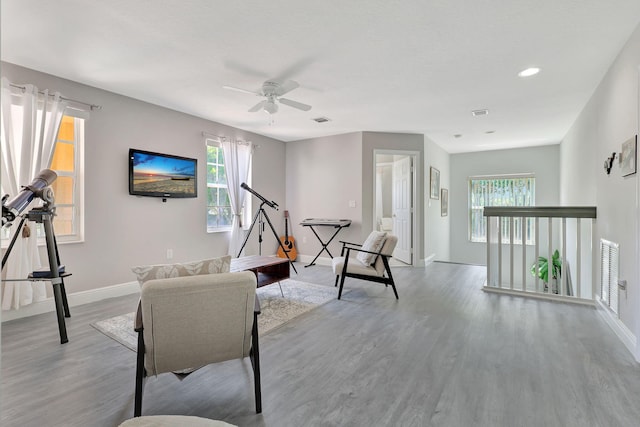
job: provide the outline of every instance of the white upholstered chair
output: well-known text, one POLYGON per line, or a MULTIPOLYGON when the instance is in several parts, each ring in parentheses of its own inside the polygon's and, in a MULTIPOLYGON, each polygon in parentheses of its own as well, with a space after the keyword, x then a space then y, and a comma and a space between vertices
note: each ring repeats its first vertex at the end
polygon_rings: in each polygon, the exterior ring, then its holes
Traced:
POLYGON ((148 280, 142 286, 135 327, 138 334, 138 347, 134 417, 140 417, 142 410, 142 398, 144 386, 144 379, 148 376, 197 368, 210 364, 229 360, 250 357, 254 374, 256 412, 261 413, 261 395, 257 316, 260 311, 256 296, 256 276, 251 272, 235 272, 148 280))
POLYGON ((385 284, 385 286, 391 286, 397 300, 398 295, 389 264, 389 260, 397 243, 397 236, 383 232, 373 231, 363 244, 359 244, 341 241, 343 245, 340 257, 334 257, 332 260, 332 266, 334 274, 336 275, 335 286, 340 285, 338 295, 339 300, 342 294, 345 278, 347 277, 376 282, 385 284))

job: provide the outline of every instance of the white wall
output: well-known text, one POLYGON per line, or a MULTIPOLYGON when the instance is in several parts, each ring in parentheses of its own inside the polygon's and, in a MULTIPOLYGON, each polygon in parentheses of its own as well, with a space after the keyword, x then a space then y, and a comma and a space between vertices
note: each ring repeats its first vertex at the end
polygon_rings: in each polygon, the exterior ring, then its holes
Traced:
POLYGON ((468 226, 469 219, 468 206, 468 178, 472 176, 526 173, 534 173, 536 180, 536 206, 557 206, 559 202, 559 145, 544 146, 518 149, 502 150, 457 154, 451 155, 451 182, 450 201, 451 231, 451 260, 457 262, 486 265, 486 250, 485 243, 473 243, 469 241, 468 226))
POLYGON ((620 278, 628 281, 627 292, 621 293, 619 310, 621 323, 634 335, 629 341, 635 340, 635 357, 640 361, 640 346, 637 341, 640 336, 640 305, 639 254, 638 203, 640 199, 640 191, 637 174, 623 178, 616 159, 610 175, 605 174, 603 167, 604 160, 614 152, 620 153, 622 143, 639 132, 639 107, 640 27, 638 27, 614 62, 561 144, 561 201, 566 204, 590 203, 596 205, 598 210, 594 239, 594 277, 600 277, 598 244, 600 237, 620 244, 620 278))
MULTIPOLYGON (((85 242, 60 245, 61 260, 73 275, 64 281, 69 294, 136 280, 129 267, 143 264, 167 262, 167 249, 173 249, 173 262, 201 259, 226 254, 228 247, 228 233, 206 233, 206 153, 202 132, 250 140, 262 146, 255 153, 253 165, 253 188, 260 193, 284 205, 285 146, 282 142, 160 107, 109 92, 2 62, 2 75, 17 84, 31 83, 41 88, 59 91, 66 97, 101 105, 103 110, 92 112, 85 125, 85 242), (168 200, 165 204, 158 198, 133 197, 128 194, 128 151, 130 147, 198 158, 198 197, 194 199, 168 200)), ((268 235, 263 244, 263 253, 275 253, 278 241, 268 235)), ((271 217, 279 233, 283 232, 282 212, 271 217)), ((256 239, 253 235, 247 247, 247 253, 257 253, 256 239)))
POLYGON ((451 257, 450 232, 451 214, 452 210, 451 199, 452 194, 451 183, 450 155, 440 147, 425 136, 424 190, 424 208, 425 216, 424 251, 426 260, 446 261, 450 261, 451 257), (441 199, 430 199, 430 169, 431 165, 440 171, 440 182, 441 188, 445 188, 449 190, 449 212, 447 216, 441 216, 441 199))

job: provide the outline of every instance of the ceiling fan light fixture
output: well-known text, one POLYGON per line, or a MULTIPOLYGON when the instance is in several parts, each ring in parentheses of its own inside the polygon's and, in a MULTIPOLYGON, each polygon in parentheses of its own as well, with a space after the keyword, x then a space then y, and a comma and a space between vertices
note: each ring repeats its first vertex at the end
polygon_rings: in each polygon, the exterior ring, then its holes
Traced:
POLYGON ((517 76, 522 77, 524 78, 533 76, 537 74, 541 71, 541 69, 537 67, 530 67, 519 72, 517 76))
POLYGON ((265 111, 270 114, 274 114, 278 111, 278 107, 276 103, 274 102, 266 102, 263 107, 264 111, 265 111))

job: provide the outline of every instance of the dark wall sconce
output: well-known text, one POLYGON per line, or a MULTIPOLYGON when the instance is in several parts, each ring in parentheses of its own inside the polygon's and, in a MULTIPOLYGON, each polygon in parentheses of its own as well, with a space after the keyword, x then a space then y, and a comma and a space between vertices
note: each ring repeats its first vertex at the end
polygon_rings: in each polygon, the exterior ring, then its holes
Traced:
POLYGON ((605 160, 604 165, 604 169, 607 174, 608 175, 609 175, 613 165, 613 163, 617 153, 615 152, 613 152, 611 156, 605 160))

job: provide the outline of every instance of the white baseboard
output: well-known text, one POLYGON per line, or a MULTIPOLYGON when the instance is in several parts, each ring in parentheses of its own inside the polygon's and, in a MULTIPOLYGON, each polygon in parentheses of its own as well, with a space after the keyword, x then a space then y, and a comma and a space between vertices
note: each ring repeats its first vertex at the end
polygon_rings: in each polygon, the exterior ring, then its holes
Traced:
MULTIPOLYGON (((110 298, 139 293, 140 289, 140 284, 136 281, 104 287, 102 288, 67 294, 67 298, 70 308, 76 306, 99 301, 110 298)), ((8 310, 2 312, 2 322, 8 321, 50 312, 55 312, 55 303, 52 297, 20 308, 17 310, 8 310)))
POLYGON ((604 304, 600 298, 596 298, 596 307, 598 312, 606 323, 608 324, 617 336, 627 348, 638 362, 640 362, 640 355, 636 354, 637 344, 637 338, 625 324, 604 304))
POLYGON ((434 262, 435 258, 435 254, 431 254, 431 255, 424 259, 424 265, 425 267, 431 263, 434 262))

